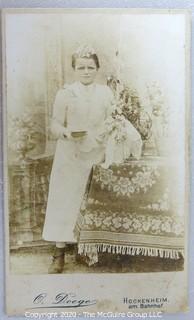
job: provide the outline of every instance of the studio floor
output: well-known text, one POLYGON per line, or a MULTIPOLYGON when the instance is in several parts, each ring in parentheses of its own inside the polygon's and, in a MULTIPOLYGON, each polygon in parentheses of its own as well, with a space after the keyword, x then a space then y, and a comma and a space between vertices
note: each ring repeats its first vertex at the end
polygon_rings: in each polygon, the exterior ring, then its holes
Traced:
MULTIPOLYGON (((99 263, 89 267, 86 263, 84 259, 76 259, 76 249, 73 245, 68 247, 65 257, 65 264, 63 273, 132 273, 155 272, 181 271, 184 267, 184 259, 182 258, 176 260, 164 258, 143 256, 137 256, 115 255, 106 253, 99 255, 99 263)), ((47 274, 49 265, 52 261, 52 256, 54 247, 49 245, 49 246, 24 247, 22 248, 12 249, 10 253, 10 268, 11 274, 47 274)))

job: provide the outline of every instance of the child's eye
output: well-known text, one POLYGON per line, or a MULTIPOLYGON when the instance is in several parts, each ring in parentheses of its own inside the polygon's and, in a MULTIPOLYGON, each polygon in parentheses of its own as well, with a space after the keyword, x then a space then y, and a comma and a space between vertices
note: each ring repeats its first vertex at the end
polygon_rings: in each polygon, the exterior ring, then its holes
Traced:
POLYGON ((86 69, 91 70, 95 70, 95 67, 89 66, 90 67, 79 66, 81 67, 77 67, 77 70, 85 70, 86 69))

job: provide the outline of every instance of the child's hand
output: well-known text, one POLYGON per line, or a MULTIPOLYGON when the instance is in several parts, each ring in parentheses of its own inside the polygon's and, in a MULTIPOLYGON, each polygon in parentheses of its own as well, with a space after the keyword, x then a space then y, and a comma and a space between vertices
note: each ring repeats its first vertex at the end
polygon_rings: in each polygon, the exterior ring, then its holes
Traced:
POLYGON ((71 132, 68 130, 70 129, 64 128, 63 133, 63 138, 67 139, 71 138, 71 132))

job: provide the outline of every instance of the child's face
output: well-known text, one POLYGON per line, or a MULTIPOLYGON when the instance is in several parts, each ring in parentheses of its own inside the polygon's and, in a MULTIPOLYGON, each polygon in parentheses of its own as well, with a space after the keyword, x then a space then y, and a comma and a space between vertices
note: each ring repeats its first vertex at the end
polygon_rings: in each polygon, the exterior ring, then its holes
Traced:
POLYGON ((92 58, 77 58, 76 61, 75 68, 75 72, 77 80, 81 82, 82 84, 87 85, 88 85, 93 83, 96 76, 98 70, 94 61, 92 58))

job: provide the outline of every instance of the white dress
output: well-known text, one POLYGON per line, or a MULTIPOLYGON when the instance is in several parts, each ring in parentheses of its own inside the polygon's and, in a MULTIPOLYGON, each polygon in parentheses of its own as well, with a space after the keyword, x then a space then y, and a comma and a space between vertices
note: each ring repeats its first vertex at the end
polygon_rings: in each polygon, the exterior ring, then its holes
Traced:
POLYGON ((97 140, 98 136, 104 121, 109 114, 113 98, 110 88, 104 85, 96 84, 92 84, 88 86, 83 85, 78 82, 66 86, 58 92, 55 100, 53 112, 53 118, 51 128, 52 132, 58 140, 51 174, 48 199, 42 238, 49 241, 76 242, 73 232, 88 178, 92 165, 103 161, 104 157, 104 145, 97 140), (86 138, 82 139, 64 138, 63 134, 66 126, 70 131, 87 130, 88 134, 86 138))

